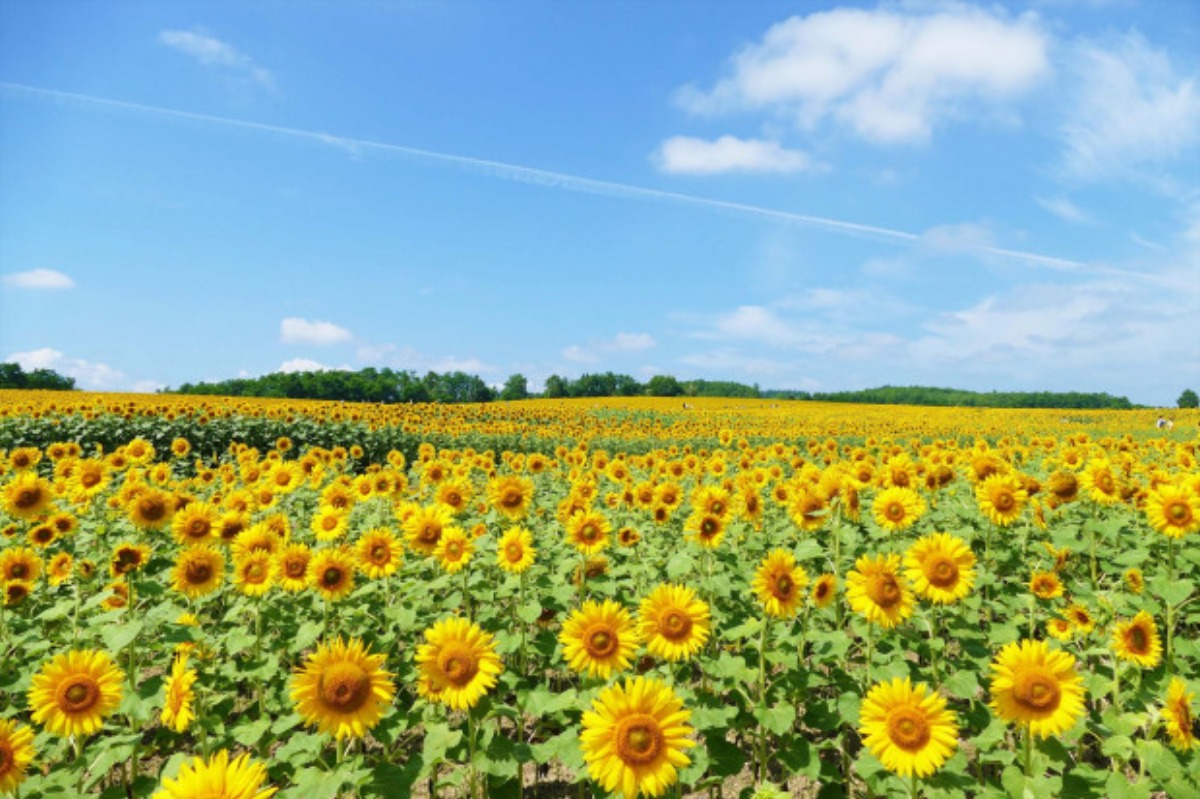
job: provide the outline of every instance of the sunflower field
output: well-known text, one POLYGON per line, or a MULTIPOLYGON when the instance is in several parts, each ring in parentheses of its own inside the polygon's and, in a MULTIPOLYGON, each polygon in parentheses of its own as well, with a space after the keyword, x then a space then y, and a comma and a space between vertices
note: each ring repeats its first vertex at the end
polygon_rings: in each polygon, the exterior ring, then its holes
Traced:
POLYGON ((468 406, 380 406, 267 400, 0 391, 0 795, 27 797, 597 797, 1200 797, 1196 690, 1200 689, 1200 473, 1196 411, 1177 413, 1173 430, 1154 428, 1155 411, 997 411, 706 400, 535 401, 468 406))

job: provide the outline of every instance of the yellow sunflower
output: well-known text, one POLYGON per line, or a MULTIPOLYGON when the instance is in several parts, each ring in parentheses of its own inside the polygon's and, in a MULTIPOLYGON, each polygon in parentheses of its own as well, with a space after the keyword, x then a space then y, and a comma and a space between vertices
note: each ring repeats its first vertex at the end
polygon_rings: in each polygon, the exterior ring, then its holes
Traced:
POLYGON ((1029 585, 1029 590, 1037 597, 1041 599, 1054 599, 1062 596, 1064 592, 1064 587, 1057 573, 1053 571, 1036 572, 1032 575, 1029 585))
POLYGON ((696 744, 688 737, 695 731, 687 722, 692 714, 683 707, 683 703, 666 684, 650 678, 639 677, 606 687, 596 698, 591 708, 583 714, 580 744, 590 777, 609 792, 619 791, 625 799, 635 799, 640 793, 657 798, 678 780, 678 771, 691 763, 684 751, 696 744))
POLYGON ((463 570, 470 561, 474 552, 474 544, 471 536, 457 526, 449 526, 444 528, 434 553, 434 557, 438 560, 439 564, 447 573, 454 574, 463 570))
POLYGON ((1195 725, 1196 719, 1192 711, 1192 703, 1196 696, 1189 691, 1187 683, 1179 677, 1173 677, 1169 685, 1166 703, 1162 711, 1168 733, 1173 747, 1180 752, 1189 752, 1196 744, 1195 725))
POLYGON ((32 471, 25 471, 19 473, 3 487, 4 510, 11 516, 22 519, 35 518, 49 507, 53 496, 53 490, 50 484, 32 471))
POLYGON ((1018 520, 1028 500, 1028 494, 1021 482, 1014 474, 997 474, 987 477, 976 487, 975 498, 981 512, 994 524, 1001 526, 1008 526, 1018 520))
POLYGON ((269 799, 279 789, 262 785, 267 777, 266 765, 253 761, 247 752, 230 761, 228 750, 222 749, 208 759, 198 756, 182 764, 176 778, 163 777, 161 789, 153 794, 153 799, 269 799))
POLYGON ((601 602, 588 600, 564 622, 560 636, 565 657, 571 670, 607 681, 613 673, 627 669, 638 643, 636 627, 628 611, 612 599, 601 602))
POLYGON ((918 493, 913 489, 896 486, 892 486, 880 491, 875 497, 872 504, 872 515, 878 525, 887 531, 894 532, 902 531, 913 525, 926 511, 926 506, 918 493))
POLYGON ((74 560, 72 554, 65 552, 60 552, 52 557, 47 567, 47 576, 49 581, 52 586, 60 585, 71 577, 74 569, 74 560))
POLYGON ((1084 712, 1084 689, 1081 678, 1075 668, 1075 658, 1067 652, 1051 649, 1045 641, 1024 640, 1006 645, 991 663, 990 706, 1003 721, 1027 726, 1031 734, 1044 738, 1067 731, 1075 725, 1084 712))
POLYGON ((319 732, 332 735, 338 740, 349 737, 362 738, 376 725, 395 696, 395 687, 391 674, 383 669, 386 654, 370 654, 360 639, 352 638, 346 643, 339 637, 331 644, 321 644, 315 653, 308 655, 303 666, 296 671, 291 683, 290 695, 298 713, 309 725, 316 726, 319 732))
POLYGON ((512 574, 520 574, 527 570, 534 562, 536 555, 536 550, 533 545, 533 537, 531 531, 523 527, 512 527, 499 540, 497 544, 497 560, 501 569, 512 574))
POLYGON ((756 570, 751 587, 756 593, 768 616, 780 618, 787 618, 795 615, 803 601, 805 588, 810 580, 803 567, 798 565, 794 556, 786 550, 776 549, 769 553, 756 570))
POLYGON ((402 547, 392 532, 385 528, 374 528, 363 534, 359 539, 356 546, 360 569, 371 579, 385 578, 395 573, 403 559, 402 547))
POLYGON ((695 511, 685 520, 684 529, 687 534, 688 539, 707 549, 716 549, 720 544, 725 532, 725 518, 714 514, 695 511))
POLYGON ((33 676, 28 696, 33 721, 44 726, 47 731, 60 736, 87 736, 102 728, 104 717, 112 713, 121 704, 124 675, 106 652, 97 650, 74 650, 56 656, 42 665, 38 673, 33 676))
POLYGON ((328 506, 321 506, 313 516, 311 520, 310 526, 318 541, 326 542, 335 540, 345 535, 349 528, 349 510, 328 506))
POLYGON ((865 745, 889 770, 902 777, 926 777, 941 767, 957 747, 958 728, 955 713, 947 709, 945 699, 922 683, 915 685, 906 677, 877 684, 870 689, 861 706, 859 730, 865 745))
POLYGON ((473 495, 473 490, 470 484, 466 479, 459 477, 454 477, 443 481, 438 484, 434 496, 436 502, 450 509, 453 514, 460 515, 468 509, 473 495))
POLYGON ((19 547, 0 551, 0 582, 15 580, 23 580, 31 582, 35 582, 41 574, 43 567, 43 559, 33 550, 29 548, 19 547))
POLYGON ((1200 497, 1185 489, 1169 484, 1164 484, 1149 494, 1144 508, 1149 524, 1156 530, 1172 538, 1178 539, 1189 533, 1200 530, 1200 497))
POLYGON ((865 617, 867 621, 885 628, 892 628, 913 614, 913 593, 900 574, 900 557, 894 553, 873 557, 865 555, 857 559, 854 570, 848 572, 846 580, 846 597, 852 609, 865 617))
POLYGON ((1112 646, 1117 657, 1134 663, 1143 668, 1151 669, 1157 666, 1162 657, 1162 647, 1153 617, 1143 609, 1130 621, 1116 624, 1113 631, 1112 646))
POLYGON ((196 671, 188 668, 188 659, 186 653, 175 658, 170 675, 166 683, 164 704, 161 714, 162 725, 180 733, 185 732, 194 717, 193 703, 194 699, 193 685, 198 677, 196 671))
POLYGON ((304 590, 308 585, 309 579, 308 569, 312 554, 310 548, 302 543, 293 543, 287 545, 274 556, 274 579, 285 592, 294 593, 304 590))
POLYGON ((1135 594, 1141 594, 1145 587, 1145 580, 1142 571, 1138 568, 1132 567, 1124 573, 1123 577, 1125 584, 1129 591, 1135 594))
POLYGON ((453 523, 453 515, 448 507, 438 504, 414 508, 411 514, 401 523, 406 537, 406 543, 409 549, 424 556, 432 555, 441 537, 443 529, 453 523))
POLYGON ((119 577, 130 574, 144 566, 149 560, 151 553, 150 548, 143 544, 137 544, 130 542, 123 542, 115 548, 110 559, 110 574, 114 577, 119 577))
POLYGON ((793 522, 801 529, 807 531, 815 531, 825 525, 829 517, 829 503, 817 492, 808 488, 801 488, 790 498, 788 508, 789 514, 793 522))
POLYGON ((419 687, 423 695, 454 710, 469 710, 496 684, 498 675, 503 671, 503 664, 495 651, 493 637, 465 618, 448 618, 437 622, 424 633, 427 642, 418 646, 415 661, 420 672, 419 687))
POLYGON ((593 555, 598 553, 609 544, 609 535, 612 529, 611 524, 605 516, 597 511, 589 509, 577 511, 570 516, 565 525, 568 540, 578 550, 585 555, 593 555))
POLYGON ((233 582, 237 589, 246 596, 257 597, 265 595, 270 589, 272 585, 272 553, 260 550, 255 550, 235 559, 233 567, 233 582))
POLYGON ((936 604, 951 604, 966 597, 974 584, 976 557, 965 542, 947 533, 938 533, 920 538, 909 549, 904 558, 905 574, 917 594, 936 604))
POLYGON ((673 662, 688 659, 702 649, 711 634, 709 605, 699 599, 694 590, 684 586, 664 584, 659 586, 642 600, 639 609, 639 631, 651 655, 673 662))
POLYGON ((150 530, 159 529, 170 524, 175 511, 175 505, 173 497, 168 493, 156 488, 145 487, 131 500, 126 509, 130 519, 137 527, 150 530))
POLYGON ((1121 501, 1121 483, 1118 477, 1113 472, 1111 463, 1105 459, 1093 459, 1088 462, 1080 477, 1080 488, 1085 491, 1090 499, 1098 504, 1105 505, 1112 505, 1121 501))
POLYGON ((1090 633, 1095 628, 1095 619, 1086 607, 1077 603, 1074 603, 1067 607, 1063 613, 1077 631, 1082 634, 1090 633))
POLYGON ((18 787, 26 778, 26 770, 33 759, 35 752, 33 745, 34 734, 31 728, 7 719, 0 719, 0 795, 15 793, 18 787))
POLYGON ((211 593, 219 588, 224 578, 225 561, 222 553, 210 546, 185 547, 178 556, 171 575, 172 588, 190 598, 195 598, 211 593))
POLYGON ((1061 617, 1053 617, 1047 623, 1046 628, 1048 633, 1057 640, 1064 641, 1070 640, 1074 633, 1074 628, 1070 621, 1061 617))
POLYGON ((220 511, 216 506, 206 502, 198 501, 189 504, 171 518, 171 528, 176 541, 185 546, 201 545, 213 542, 217 539, 217 524, 220 517, 220 511))
POLYGON ((309 561, 308 570, 310 585, 325 599, 331 601, 341 600, 354 589, 354 577, 355 563, 351 554, 341 549, 323 549, 315 552, 309 561))
POLYGON ((32 582, 18 579, 0 583, 0 587, 3 591, 3 596, 0 600, 4 607, 16 607, 23 603, 33 592, 36 585, 32 582))
POLYGON ((511 520, 516 521, 525 517, 529 511, 534 491, 534 486, 532 481, 526 478, 509 475, 490 480, 487 486, 487 495, 489 503, 498 512, 511 520))
POLYGON ((830 573, 824 573, 816 578, 813 583, 810 594, 812 603, 819 608, 823 608, 829 605, 836 599, 837 583, 837 579, 835 575, 830 573))

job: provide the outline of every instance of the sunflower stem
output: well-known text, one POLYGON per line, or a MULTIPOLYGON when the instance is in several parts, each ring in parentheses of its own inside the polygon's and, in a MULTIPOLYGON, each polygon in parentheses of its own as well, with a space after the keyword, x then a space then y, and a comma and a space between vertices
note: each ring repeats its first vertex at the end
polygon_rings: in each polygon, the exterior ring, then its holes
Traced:
POLYGON ((1120 709, 1119 690, 1120 692, 1119 673, 1120 664, 1115 655, 1111 657, 1113 674, 1112 701, 1113 706, 1119 713, 1120 709))
POLYGON ((1032 741, 1033 735, 1030 726, 1026 723, 1025 728, 1024 755, 1024 769, 1026 777, 1032 779, 1032 741))
POLYGON ((1028 601, 1029 607, 1029 626, 1028 639, 1033 640, 1035 636, 1036 618, 1036 596, 1031 594, 1028 601))
POLYGON ((914 799, 918 799, 919 795, 919 781, 915 772, 911 775, 910 790, 910 796, 914 799))
MULTIPOLYGON (((764 616, 760 630, 759 651, 759 708, 764 711, 766 707, 766 660, 765 655, 768 636, 769 617, 764 616)), ((766 779, 766 767, 767 731, 764 723, 760 721, 759 730, 758 753, 758 785, 766 779)))
POLYGON ((77 792, 79 796, 84 796, 84 782, 86 771, 86 765, 83 759, 83 739, 77 735, 71 738, 74 751, 75 763, 79 769, 79 773, 77 787, 77 792))
POLYGON ((467 714, 468 738, 468 755, 469 793, 470 799, 476 799, 477 791, 477 781, 478 777, 475 764, 476 736, 476 727, 474 713, 468 709, 467 714))
POLYGON ((872 683, 873 640, 873 624, 867 621, 866 676, 866 687, 869 689, 872 683))

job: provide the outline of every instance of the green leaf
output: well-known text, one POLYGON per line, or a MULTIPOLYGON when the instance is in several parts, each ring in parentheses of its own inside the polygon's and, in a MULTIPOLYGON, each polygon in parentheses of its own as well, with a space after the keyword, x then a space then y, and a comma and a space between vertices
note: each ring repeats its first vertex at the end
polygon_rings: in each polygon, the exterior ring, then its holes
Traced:
POLYGON ((584 765, 582 753, 579 744, 579 732, 577 727, 571 727, 554 737, 541 744, 535 744, 531 748, 535 761, 540 764, 544 764, 556 759, 565 766, 577 772, 581 771, 584 765))
POLYGON ((461 730, 452 730, 446 723, 427 723, 425 727, 425 736, 422 751, 422 758, 427 765, 432 765, 448 759, 448 751, 459 743, 463 737, 461 730))
POLYGON ((531 624, 537 621, 543 610, 542 605, 535 599, 530 599, 518 607, 517 614, 520 619, 527 624, 531 624))
POLYGON ((114 655, 120 653, 132 642, 137 638, 144 626, 143 621, 130 621, 122 624, 104 628, 101 634, 107 650, 114 655))
POLYGON ((953 696, 969 700, 974 699, 979 690, 978 672, 973 671, 961 670, 943 682, 942 687, 953 696))
POLYGON ((755 718, 768 730, 777 735, 782 735, 791 729, 796 719, 796 710, 793 705, 784 703, 768 708, 756 707, 754 711, 755 718))
POLYGON ((717 734, 705 736, 705 745, 708 752, 710 763, 709 774, 720 777, 729 777, 740 773, 745 766, 746 756, 739 748, 718 735, 717 734))
POLYGON ((246 747, 251 748, 257 747, 263 740, 271 726, 271 718, 262 718, 252 722, 239 724, 232 729, 234 740, 246 747))
POLYGON ((1195 589, 1194 582, 1187 580, 1178 580, 1174 582, 1165 580, 1156 583, 1157 591, 1163 602, 1173 607, 1178 605, 1188 598, 1195 589))

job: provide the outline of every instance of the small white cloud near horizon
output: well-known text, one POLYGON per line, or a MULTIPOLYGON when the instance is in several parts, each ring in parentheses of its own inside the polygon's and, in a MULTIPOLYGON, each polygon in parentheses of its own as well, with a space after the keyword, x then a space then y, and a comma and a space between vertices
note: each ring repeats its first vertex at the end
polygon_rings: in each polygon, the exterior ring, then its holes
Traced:
POLYGON ((500 369, 475 357, 459 357, 454 355, 440 356, 427 356, 409 345, 399 346, 392 343, 377 344, 358 347, 356 354, 357 360, 361 363, 419 373, 431 371, 441 373, 460 371, 478 376, 489 374, 500 374, 500 369))
POLYGON ((663 142, 653 159, 661 170, 668 173, 705 175, 732 172, 790 173, 812 169, 814 165, 807 153, 785 148, 777 142, 757 139, 741 139, 728 134, 713 141, 684 136, 673 136, 663 142))
POLYGON ((254 60, 231 45, 208 35, 194 31, 176 30, 165 30, 160 32, 158 39, 160 43, 193 58, 206 67, 221 67, 243 75, 267 88, 274 89, 274 78, 271 72, 257 65, 254 60))
POLYGON ((280 366, 277 371, 283 373, 309 372, 324 371, 332 371, 333 368, 314 360, 308 358, 299 357, 283 362, 280 366))
POLYGON ((5 274, 2 279, 5 286, 24 289, 51 290, 73 289, 76 285, 73 279, 64 273, 50 269, 39 268, 27 271, 5 274))
POLYGON ((62 352, 51 347, 43 347, 32 351, 12 353, 5 358, 5 362, 15 362, 25 370, 49 369, 75 379, 81 388, 88 390, 109 391, 133 388, 137 383, 126 385, 126 374, 106 364, 68 357, 62 352))
POLYGON ((571 345, 561 350, 561 356, 565 359, 572 362, 589 364, 598 362, 598 356, 578 345, 571 345))
POLYGON ((280 326, 280 340, 285 343, 302 343, 322 345, 332 344, 350 340, 353 336, 350 331, 333 323, 324 321, 311 321, 296 317, 290 317, 282 320, 280 326))
POLYGON ((592 342, 587 346, 572 344, 561 351, 561 357, 569 361, 585 364, 593 364, 600 362, 602 354, 624 352, 638 352, 648 350, 657 346, 657 342, 650 334, 640 333, 619 332, 611 338, 592 342))

